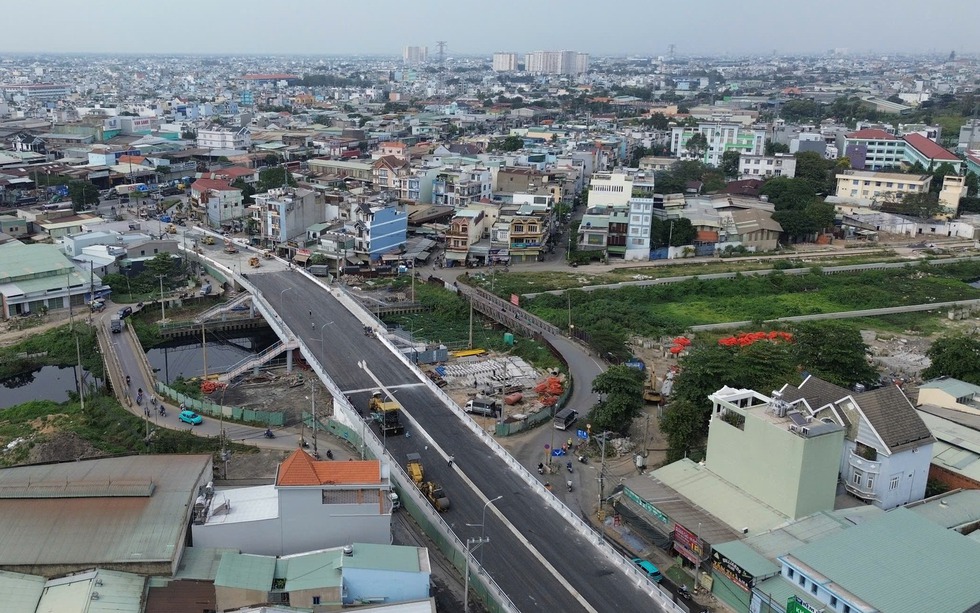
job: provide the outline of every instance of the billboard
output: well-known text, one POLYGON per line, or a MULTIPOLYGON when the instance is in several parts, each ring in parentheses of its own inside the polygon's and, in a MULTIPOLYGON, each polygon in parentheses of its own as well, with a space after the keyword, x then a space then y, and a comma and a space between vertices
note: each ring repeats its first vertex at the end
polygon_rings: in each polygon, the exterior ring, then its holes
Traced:
POLYGON ((711 557, 712 561, 712 569, 727 578, 740 588, 748 592, 752 586, 753 576, 737 564, 713 549, 711 557))
POLYGON ((681 525, 675 523, 673 534, 674 545, 674 549, 684 557, 696 565, 699 565, 703 556, 703 541, 696 535, 681 525))

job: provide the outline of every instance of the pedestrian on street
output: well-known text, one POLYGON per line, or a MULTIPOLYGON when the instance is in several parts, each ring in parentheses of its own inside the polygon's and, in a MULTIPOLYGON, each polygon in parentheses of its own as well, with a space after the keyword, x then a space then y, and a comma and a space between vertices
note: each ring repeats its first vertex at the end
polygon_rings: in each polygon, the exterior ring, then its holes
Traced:
POLYGON ((454 456, 450 455, 448 459, 448 467, 451 468, 452 468, 454 461, 454 456))

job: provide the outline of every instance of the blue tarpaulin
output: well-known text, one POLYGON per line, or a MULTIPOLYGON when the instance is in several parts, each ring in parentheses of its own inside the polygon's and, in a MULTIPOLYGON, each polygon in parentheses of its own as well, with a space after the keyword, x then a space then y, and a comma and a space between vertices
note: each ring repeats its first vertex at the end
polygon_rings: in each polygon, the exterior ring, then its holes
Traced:
POLYGON ((566 451, 560 448, 556 448, 552 450, 551 455, 554 457, 566 456, 566 451))
POLYGON ((587 441, 589 437, 588 432, 584 430, 578 429, 576 432, 578 438, 587 441))

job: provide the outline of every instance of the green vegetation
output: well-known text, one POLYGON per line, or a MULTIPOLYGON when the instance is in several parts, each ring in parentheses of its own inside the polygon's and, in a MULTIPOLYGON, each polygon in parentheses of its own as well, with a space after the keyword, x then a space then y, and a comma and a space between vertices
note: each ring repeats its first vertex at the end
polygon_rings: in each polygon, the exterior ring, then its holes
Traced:
POLYGON ((911 266, 901 269, 833 275, 825 275, 815 272, 798 276, 787 276, 778 271, 763 277, 737 275, 733 280, 704 281, 698 278, 668 285, 634 286, 585 293, 573 291, 561 296, 545 294, 524 302, 524 308, 562 328, 567 327, 571 306, 571 319, 576 328, 593 335, 599 331, 655 337, 678 334, 694 325, 735 321, 762 321, 789 316, 815 314, 977 298, 980 292, 963 282, 980 275, 980 263, 971 262, 941 267, 911 266))
POLYGON ((932 363, 922 374, 924 379, 948 376, 976 385, 980 385, 980 340, 969 336, 961 335, 953 335, 937 339, 928 350, 927 354, 932 363))
MULTIPOLYGON (((32 401, 0 411, 0 440, 4 445, 17 438, 24 438, 27 442, 0 456, 0 465, 9 466, 27 461, 32 448, 49 440, 60 433, 73 433, 90 444, 102 455, 144 453, 219 453, 220 441, 215 438, 198 437, 188 432, 150 427, 151 434, 148 444, 146 438, 146 421, 123 409, 114 398, 107 396, 96 396, 86 399, 84 411, 76 399, 61 403, 46 401, 32 401)), ((255 452, 253 447, 226 443, 226 447, 239 452, 255 452)))
MULTIPOLYGON (((800 259, 786 259, 763 261, 758 259, 759 254, 752 254, 752 259, 734 261, 690 262, 686 263, 682 260, 665 261, 659 265, 615 268, 599 274, 582 272, 570 268, 567 272, 552 271, 546 272, 520 272, 496 273, 492 290, 499 296, 507 298, 512 294, 519 295, 581 287, 694 275, 702 275, 788 268, 805 268, 813 265, 813 255, 806 256, 808 261, 800 259)), ((818 259, 822 266, 854 265, 876 262, 908 261, 899 257, 891 250, 882 249, 873 253, 842 256, 818 259)), ((480 287, 488 291, 492 288, 490 275, 484 272, 459 277, 459 282, 480 287)), ((601 252, 578 252, 582 254, 595 254, 601 252)))
POLYGON ((592 408, 589 414, 589 420, 595 432, 611 431, 618 433, 627 433, 634 419, 640 414, 643 404, 644 372, 625 366, 613 366, 594 378, 592 385, 592 391, 606 396, 592 408))
POLYGON ((661 429, 669 443, 668 462, 684 457, 706 436, 711 407, 708 396, 724 386, 754 389, 763 393, 780 388, 785 384, 799 384, 804 371, 847 389, 857 383, 868 385, 876 383, 879 377, 867 360, 868 348, 864 343, 856 326, 833 321, 799 323, 789 328, 794 336, 794 342, 761 341, 745 346, 720 346, 715 335, 700 335, 687 354, 679 361, 680 373, 675 382, 670 403, 661 420, 661 429))
POLYGON ((39 334, 35 334, 16 345, 0 348, 0 378, 6 378, 29 372, 44 366, 67 366, 76 365, 80 353, 82 367, 95 376, 100 378, 104 377, 104 369, 97 341, 95 328, 83 323, 75 323, 73 332, 69 332, 69 326, 65 325, 39 334), (76 337, 79 343, 76 347, 76 337))
MULTIPOLYGON (((429 308, 428 312, 385 316, 384 323, 398 325, 414 333, 416 337, 432 342, 444 343, 452 347, 459 347, 469 339, 469 310, 467 301, 447 290, 416 282, 416 300, 429 308)), ((510 353, 542 368, 556 368, 561 365, 545 346, 532 339, 515 334, 515 343, 512 348, 506 344, 503 337, 506 329, 474 313, 473 341, 475 346, 489 350, 510 353)), ((391 283, 392 289, 405 291, 411 280, 403 277, 391 283)))

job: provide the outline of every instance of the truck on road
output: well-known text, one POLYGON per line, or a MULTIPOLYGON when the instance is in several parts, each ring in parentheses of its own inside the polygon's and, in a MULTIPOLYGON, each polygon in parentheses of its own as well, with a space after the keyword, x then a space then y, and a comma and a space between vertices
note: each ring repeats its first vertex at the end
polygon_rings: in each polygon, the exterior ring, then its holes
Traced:
POLYGON ((450 508, 450 501, 440 486, 433 482, 424 482, 421 487, 421 491, 432 504, 437 511, 444 512, 450 508))
POLYGON ((409 475, 416 487, 420 487, 424 481, 424 471, 420 456, 418 453, 409 453, 407 456, 407 470, 409 475))
POLYGON ((110 331, 113 333, 117 333, 122 332, 124 324, 124 319, 118 315, 116 315, 111 318, 110 323, 110 331))
POLYGON ((372 418, 378 425, 383 435, 397 435, 404 432, 404 428, 400 422, 400 413, 401 407, 397 402, 390 398, 382 399, 382 393, 379 391, 375 391, 372 396, 369 405, 369 410, 372 418))

